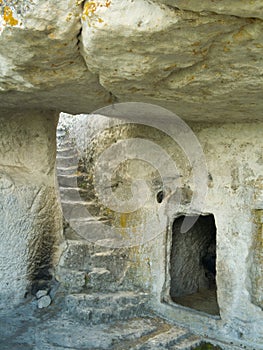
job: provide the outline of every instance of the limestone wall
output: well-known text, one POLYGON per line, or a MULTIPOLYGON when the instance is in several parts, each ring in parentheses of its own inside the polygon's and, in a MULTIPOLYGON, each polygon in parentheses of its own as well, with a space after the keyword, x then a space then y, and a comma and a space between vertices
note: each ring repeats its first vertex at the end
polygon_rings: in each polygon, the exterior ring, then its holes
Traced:
MULTIPOLYGON (((96 234, 90 235, 84 231, 79 231, 81 238, 105 249, 114 246, 126 247, 126 259, 128 263, 123 264, 122 282, 124 286, 151 292, 152 298, 152 307, 163 316, 186 325, 198 332, 248 346, 262 343, 262 216, 262 172, 263 168, 262 151, 262 123, 191 124, 191 127, 200 143, 205 159, 206 188, 201 187, 202 181, 195 183, 193 176, 194 165, 184 155, 178 144, 162 131, 147 125, 126 124, 125 120, 118 121, 96 115, 90 116, 68 117, 69 129, 77 145, 81 167, 85 180, 82 189, 88 188, 89 195, 88 212, 97 220, 118 230, 107 232, 108 236, 101 235, 100 224, 96 228, 96 234), (214 214, 216 227, 217 255, 216 272, 217 296, 221 316, 213 317, 171 304, 169 295, 170 279, 170 257, 173 219, 180 214, 199 214, 214 214), (124 201, 119 210, 102 201, 103 194, 96 192, 96 177, 108 176, 103 167, 107 163, 116 165, 116 158, 120 164, 111 175, 109 182, 112 186, 112 192, 124 201), (139 191, 131 193, 131 183, 138 178, 145 180, 150 192, 140 211, 122 213, 125 203, 134 195, 140 197, 139 191), (155 170, 153 163, 145 162, 144 156, 156 151, 152 143, 161 147, 163 157, 165 153, 170 155, 165 164, 160 157, 155 170), (176 163, 177 171, 169 181, 161 176, 162 167, 168 168, 168 161, 176 163), (206 191, 202 208, 190 204, 195 192, 206 191), (169 187, 173 182, 181 192, 179 197, 169 191, 169 187), (134 152, 141 138, 153 142, 143 144, 139 153, 134 152), (135 142, 130 149, 124 141, 129 139, 135 142), (157 194, 163 190, 163 199, 158 203, 157 194), (156 226, 164 229, 156 232, 156 226), (166 226, 158 226, 161 221, 166 226), (112 154, 105 151, 115 150, 112 154), (178 173, 181 179, 178 183, 178 173), (117 149, 118 144, 123 146, 117 149), (169 186, 163 187, 163 183, 169 186)), ((112 195, 105 186, 104 196, 112 195)))
POLYGON ((138 101, 157 103, 178 113, 185 119, 198 120, 236 121, 262 119, 262 0, 211 1, 149 0, 97 0, 93 1, 75 0, 33 0, 2 0, 0 4, 0 38, 1 72, 0 88, 1 108, 13 108, 15 103, 26 108, 52 108, 70 113, 91 113, 95 109, 113 102, 138 101))
POLYGON ((198 137, 205 153, 208 170, 211 176, 203 213, 212 213, 215 217, 217 232, 217 292, 220 311, 220 319, 214 320, 199 316, 194 313, 186 313, 181 309, 174 310, 170 307, 160 303, 160 297, 165 299, 168 293, 166 289, 169 271, 163 269, 164 264, 159 261, 169 262, 169 246, 171 242, 170 228, 167 235, 160 236, 151 249, 153 287, 156 298, 152 305, 165 316, 189 325, 194 329, 200 330, 205 334, 212 334, 217 337, 234 339, 242 344, 247 341, 261 343, 262 339, 262 292, 262 246, 262 231, 260 211, 255 209, 262 206, 262 202, 254 200, 261 196, 261 189, 257 185, 261 180, 262 166, 262 145, 261 132, 262 124, 232 124, 200 126, 193 125, 193 129, 198 137))
POLYGON ((57 258, 58 246, 61 235, 61 211, 57 199, 57 195, 55 167, 56 142, 55 138, 56 122, 56 115, 53 111, 42 112, 29 110, 0 116, 0 235, 1 242, 0 249, 0 307, 10 307, 22 301, 28 292, 35 292, 42 287, 46 287, 50 284, 52 276, 52 267, 57 258))

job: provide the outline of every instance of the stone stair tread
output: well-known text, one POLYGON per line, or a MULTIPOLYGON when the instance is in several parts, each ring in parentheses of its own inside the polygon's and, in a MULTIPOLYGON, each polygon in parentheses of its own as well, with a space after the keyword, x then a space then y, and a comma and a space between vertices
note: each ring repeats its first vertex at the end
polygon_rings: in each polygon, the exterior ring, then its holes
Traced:
POLYGON ((75 158, 73 159, 77 158, 77 154, 78 155, 76 151, 75 154, 68 154, 61 156, 63 155, 57 154, 57 159, 70 159, 75 158))
POLYGON ((91 255, 92 258, 101 257, 108 257, 112 255, 113 254, 113 250, 109 250, 111 251, 107 251, 97 252, 91 255))
POLYGON ((60 192, 71 192, 69 191, 76 192, 81 192, 85 193, 89 191, 86 189, 84 189, 80 187, 65 187, 61 186, 60 188, 60 192))
POLYGON ((198 346, 202 341, 203 340, 199 337, 191 334, 192 335, 188 334, 190 335, 186 338, 181 338, 181 340, 176 344, 169 349, 173 350, 191 350, 198 346))
POLYGON ((56 157, 57 158, 68 156, 76 157, 79 158, 78 154, 75 150, 71 149, 66 149, 62 150, 57 150, 56 157))
POLYGON ((135 308, 135 306, 133 305, 125 305, 127 306, 119 307, 114 310, 110 307, 105 307, 101 309, 97 308, 96 309, 91 307, 91 308, 83 310, 83 309, 79 307, 79 310, 76 310, 78 313, 79 318, 86 321, 90 321, 93 324, 98 324, 107 323, 112 321, 116 321, 120 319, 125 320, 133 317, 136 312, 136 311, 132 313, 131 311, 131 307, 135 308))
POLYGON ((106 273, 106 274, 110 273, 110 271, 104 268, 96 267, 94 267, 92 271, 89 272, 89 276, 91 274, 102 274, 106 273))
POLYGON ((57 166, 57 169, 60 170, 75 170, 73 169, 77 170, 77 168, 78 167, 74 166, 70 165, 72 166, 57 166))
POLYGON ((57 176, 59 187, 60 188, 71 188, 75 185, 77 184, 78 178, 77 174, 73 173, 74 174, 59 175, 57 176))
POLYGON ((76 156, 72 157, 57 157, 56 160, 57 167, 62 168, 69 168, 73 166, 78 167, 78 163, 79 161, 78 157, 74 157, 76 156))
MULTIPOLYGON (((111 229, 106 226, 104 227, 100 221, 91 219, 91 220, 79 220, 81 221, 76 220, 77 215, 81 215, 82 219, 85 217, 88 218, 91 216, 85 206, 74 206, 71 211, 68 207, 66 212, 64 205, 62 206, 64 214, 66 220, 69 224, 70 228, 74 230, 78 235, 90 242, 96 243, 100 240, 106 237, 110 232, 106 231, 111 229)), ((102 266, 97 266, 100 267, 102 266)))
POLYGON ((73 206, 77 205, 86 206, 92 203, 88 202, 80 200, 81 201, 75 200, 69 200, 63 199, 62 201, 61 199, 61 204, 69 205, 69 204, 73 206))
POLYGON ((84 195, 88 193, 88 191, 84 189, 76 187, 60 187, 60 196, 61 200, 66 201, 78 201, 80 198, 80 201, 86 202, 86 200, 81 200, 81 195, 84 195))
POLYGON ((92 290, 94 294, 94 292, 103 290, 106 291, 110 291, 109 287, 113 286, 114 281, 114 277, 110 271, 104 268, 98 268, 94 267, 87 275, 88 280, 87 287, 88 288, 92 290))
POLYGON ((89 225, 87 224, 93 223, 97 223, 98 221, 99 220, 95 217, 82 217, 80 218, 73 218, 68 221, 69 225, 71 222, 73 225, 80 224, 80 226, 82 226, 86 224, 89 225))
POLYGON ((144 343, 134 348, 134 350, 144 350, 163 349, 171 349, 183 339, 185 339, 190 335, 188 331, 188 330, 185 329, 177 326, 172 326, 168 331, 164 332, 161 333, 148 340, 144 343))
MULTIPOLYGON (((65 139, 63 140, 64 141, 60 140, 59 147, 58 146, 59 149, 63 147, 76 147, 76 143, 73 140, 69 139, 65 139)), ((61 136, 63 137, 62 134, 61 136)))
POLYGON ((77 168, 76 164, 75 166, 70 166, 66 167, 60 166, 57 165, 56 170, 57 168, 57 175, 68 175, 77 174, 77 168))
POLYGON ((146 314, 146 310, 145 306, 149 296, 145 293, 137 293, 120 291, 122 292, 95 293, 89 294, 80 293, 78 294, 69 294, 65 299, 67 311, 77 318, 89 323, 93 324, 108 323, 113 321, 130 319, 136 317, 142 316, 146 314))
POLYGON ((63 151, 71 150, 73 149, 73 145, 72 144, 68 145, 67 144, 65 145, 66 144, 62 144, 57 148, 57 152, 62 152, 60 151, 64 152, 63 151))
POLYGON ((57 178, 69 178, 69 179, 73 178, 77 178, 78 177, 77 174, 62 174, 57 176, 59 177, 57 178))
POLYGON ((69 294, 66 298, 67 305, 68 304, 85 307, 92 307, 96 306, 97 307, 101 306, 103 308, 107 306, 113 306, 113 304, 120 306, 129 303, 133 303, 136 305, 141 298, 142 301, 146 301, 148 297, 148 293, 138 293, 127 291, 119 291, 121 292, 103 293, 99 293, 87 294, 83 293, 75 294, 69 294))

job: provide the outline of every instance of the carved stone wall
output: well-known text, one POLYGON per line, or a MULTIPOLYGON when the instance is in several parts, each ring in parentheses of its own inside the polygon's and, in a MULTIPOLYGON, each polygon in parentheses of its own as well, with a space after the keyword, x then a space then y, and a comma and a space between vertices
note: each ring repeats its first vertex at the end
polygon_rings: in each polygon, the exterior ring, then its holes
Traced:
POLYGON ((58 257, 58 246, 61 236, 61 212, 57 198, 56 178, 54 169, 55 161, 56 143, 55 139, 56 115, 52 112, 25 111, 0 117, 0 221, 0 238, 1 242, 0 249, 0 293, 1 307, 9 307, 22 301, 28 292, 35 292, 42 287, 46 287, 50 284, 52 277, 52 268, 58 257))

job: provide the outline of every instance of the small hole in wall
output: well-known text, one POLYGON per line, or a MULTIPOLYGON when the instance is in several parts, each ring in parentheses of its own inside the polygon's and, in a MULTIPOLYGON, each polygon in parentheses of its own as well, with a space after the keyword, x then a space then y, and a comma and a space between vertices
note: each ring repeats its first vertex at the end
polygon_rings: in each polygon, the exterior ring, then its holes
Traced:
POLYGON ((162 203, 164 196, 164 192, 163 191, 159 191, 156 196, 157 201, 158 203, 162 203))
POLYGON ((170 293, 171 299, 176 303, 203 312, 214 315, 219 315, 219 309, 217 301, 216 270, 216 229, 214 215, 206 215, 197 217, 188 217, 192 219, 195 218, 195 224, 186 232, 182 232, 181 227, 186 216, 181 216, 175 219, 172 228, 172 244, 170 260, 170 278, 171 276, 170 293))

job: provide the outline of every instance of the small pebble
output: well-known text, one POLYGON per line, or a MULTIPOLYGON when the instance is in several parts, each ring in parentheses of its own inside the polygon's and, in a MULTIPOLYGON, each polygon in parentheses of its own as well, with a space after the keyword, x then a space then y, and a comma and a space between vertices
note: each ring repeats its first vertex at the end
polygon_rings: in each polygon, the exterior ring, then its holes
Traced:
POLYGON ((48 307, 51 303, 51 299, 50 296, 46 295, 44 296, 39 299, 38 300, 38 308, 40 309, 48 307))
POLYGON ((42 297, 47 295, 48 294, 46 290, 38 290, 38 292, 36 294, 36 298, 39 299, 42 297))

